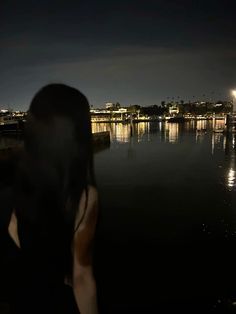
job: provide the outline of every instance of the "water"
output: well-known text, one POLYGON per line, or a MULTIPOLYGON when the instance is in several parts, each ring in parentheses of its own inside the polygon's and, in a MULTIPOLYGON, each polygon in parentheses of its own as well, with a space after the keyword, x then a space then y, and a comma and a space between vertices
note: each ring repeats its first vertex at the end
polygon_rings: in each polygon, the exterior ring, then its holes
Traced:
MULTIPOLYGON (((213 132, 213 122, 199 121, 182 124, 154 123, 139 123, 133 126, 132 132, 129 124, 93 124, 93 132, 109 130, 111 134, 111 147, 95 154, 95 168, 100 197, 100 215, 95 246, 95 269, 101 313, 166 313, 178 310, 182 313, 226 313, 228 299, 236 301, 236 260, 235 256, 236 246, 236 179, 235 134, 228 135, 213 132)), ((3 136, 0 140, 0 147, 10 147, 23 139, 3 136)), ((220 129, 224 126, 224 120, 218 120, 214 127, 220 129)))
MULTIPOLYGON (((95 260, 97 267, 98 288, 102 305, 105 313, 155 313, 178 309, 186 313, 219 311, 220 306, 225 309, 226 299, 236 300, 236 261, 235 257, 236 245, 236 218, 235 195, 236 188, 235 157, 235 134, 228 135, 213 132, 212 122, 200 121, 183 124, 153 123, 138 123, 130 130, 130 125, 114 124, 93 124, 94 131, 110 130, 112 142, 110 148, 96 154, 95 159, 96 172, 101 202, 101 214, 98 231, 95 260)), ((225 125, 223 119, 216 122, 215 128, 221 128, 225 125)))

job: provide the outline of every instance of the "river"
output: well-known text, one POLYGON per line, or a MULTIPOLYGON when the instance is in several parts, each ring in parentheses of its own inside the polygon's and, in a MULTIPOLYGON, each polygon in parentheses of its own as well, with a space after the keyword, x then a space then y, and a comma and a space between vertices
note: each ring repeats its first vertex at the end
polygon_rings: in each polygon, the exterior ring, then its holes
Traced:
MULTIPOLYGON (((111 137, 111 146, 95 154, 95 169, 100 198, 100 212, 96 238, 94 246, 94 260, 101 314, 136 313, 166 313, 178 311, 182 313, 227 313, 226 308, 232 307, 232 302, 236 300, 236 205, 236 173, 235 134, 226 134, 213 131, 213 121, 202 121, 179 124, 163 122, 146 122, 134 124, 133 128, 128 124, 92 124, 93 132, 110 131, 111 137)), ((23 140, 5 136, 0 139, 0 147, 10 147, 23 140)), ((220 120, 215 123, 214 128, 219 130, 224 127, 224 121, 220 120)))
MULTIPOLYGON (((198 121, 180 124, 157 122, 135 124, 131 130, 130 124, 93 124, 93 131, 102 131, 109 130, 111 134, 111 144, 109 148, 100 152, 95 155, 95 166, 98 186, 100 194, 100 215, 95 253, 95 262, 99 295, 104 313, 162 313, 179 310, 188 313, 209 313, 216 311, 225 311, 229 299, 234 301, 236 297, 236 261, 235 257, 236 243, 236 210, 235 201, 236 183, 235 134, 226 135, 220 132, 213 132, 213 125, 212 121, 198 121)), ((218 120, 214 127, 219 130, 224 126, 224 120, 218 120)))

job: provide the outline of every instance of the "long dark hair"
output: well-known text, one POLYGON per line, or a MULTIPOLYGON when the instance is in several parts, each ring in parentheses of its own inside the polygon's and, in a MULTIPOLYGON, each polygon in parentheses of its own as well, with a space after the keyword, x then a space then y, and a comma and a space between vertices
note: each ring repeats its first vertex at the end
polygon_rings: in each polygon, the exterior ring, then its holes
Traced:
POLYGON ((61 84, 51 84, 42 88, 33 98, 28 113, 24 136, 25 149, 19 165, 15 188, 16 202, 15 206, 20 228, 19 232, 22 248, 32 252, 39 252, 48 261, 52 259, 52 264, 56 263, 59 270, 65 275, 71 275, 72 267, 72 259, 71 246, 75 229, 79 227, 74 225, 78 212, 80 199, 83 191, 87 191, 88 184, 95 185, 93 162, 93 155, 91 125, 89 108, 89 104, 85 96, 74 88, 61 84))

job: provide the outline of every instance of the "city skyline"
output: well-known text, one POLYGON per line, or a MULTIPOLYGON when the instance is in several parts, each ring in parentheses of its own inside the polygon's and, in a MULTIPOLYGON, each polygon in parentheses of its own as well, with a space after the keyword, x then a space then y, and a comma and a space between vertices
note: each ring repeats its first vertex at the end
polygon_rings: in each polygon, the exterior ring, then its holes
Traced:
POLYGON ((14 1, 5 1, 1 6, 0 14, 1 26, 0 42, 1 46, 0 56, 0 109, 7 105, 16 107, 12 109, 27 110, 34 93, 43 85, 54 82, 69 84, 81 90, 88 98, 91 105, 98 107, 110 101, 127 105, 132 104, 147 105, 158 104, 172 98, 186 101, 205 97, 214 101, 232 99, 230 91, 236 87, 236 44, 234 26, 234 17, 235 3, 229 0, 226 4, 221 1, 199 1, 195 3, 187 1, 122 1, 116 2, 98 1, 43 1, 39 3, 24 0, 20 2, 14 1))

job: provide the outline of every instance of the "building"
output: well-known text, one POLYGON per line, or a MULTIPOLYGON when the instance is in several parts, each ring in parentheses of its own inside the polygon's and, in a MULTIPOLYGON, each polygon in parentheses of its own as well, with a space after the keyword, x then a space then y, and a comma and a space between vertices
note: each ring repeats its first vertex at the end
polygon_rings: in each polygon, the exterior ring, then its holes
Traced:
POLYGON ((178 114, 179 112, 179 107, 178 106, 174 104, 175 105, 170 105, 169 108, 169 112, 170 116, 174 116, 178 114))
POLYGON ((112 102, 108 102, 105 104, 105 108, 108 109, 114 109, 116 107, 115 104, 112 103, 112 102))

